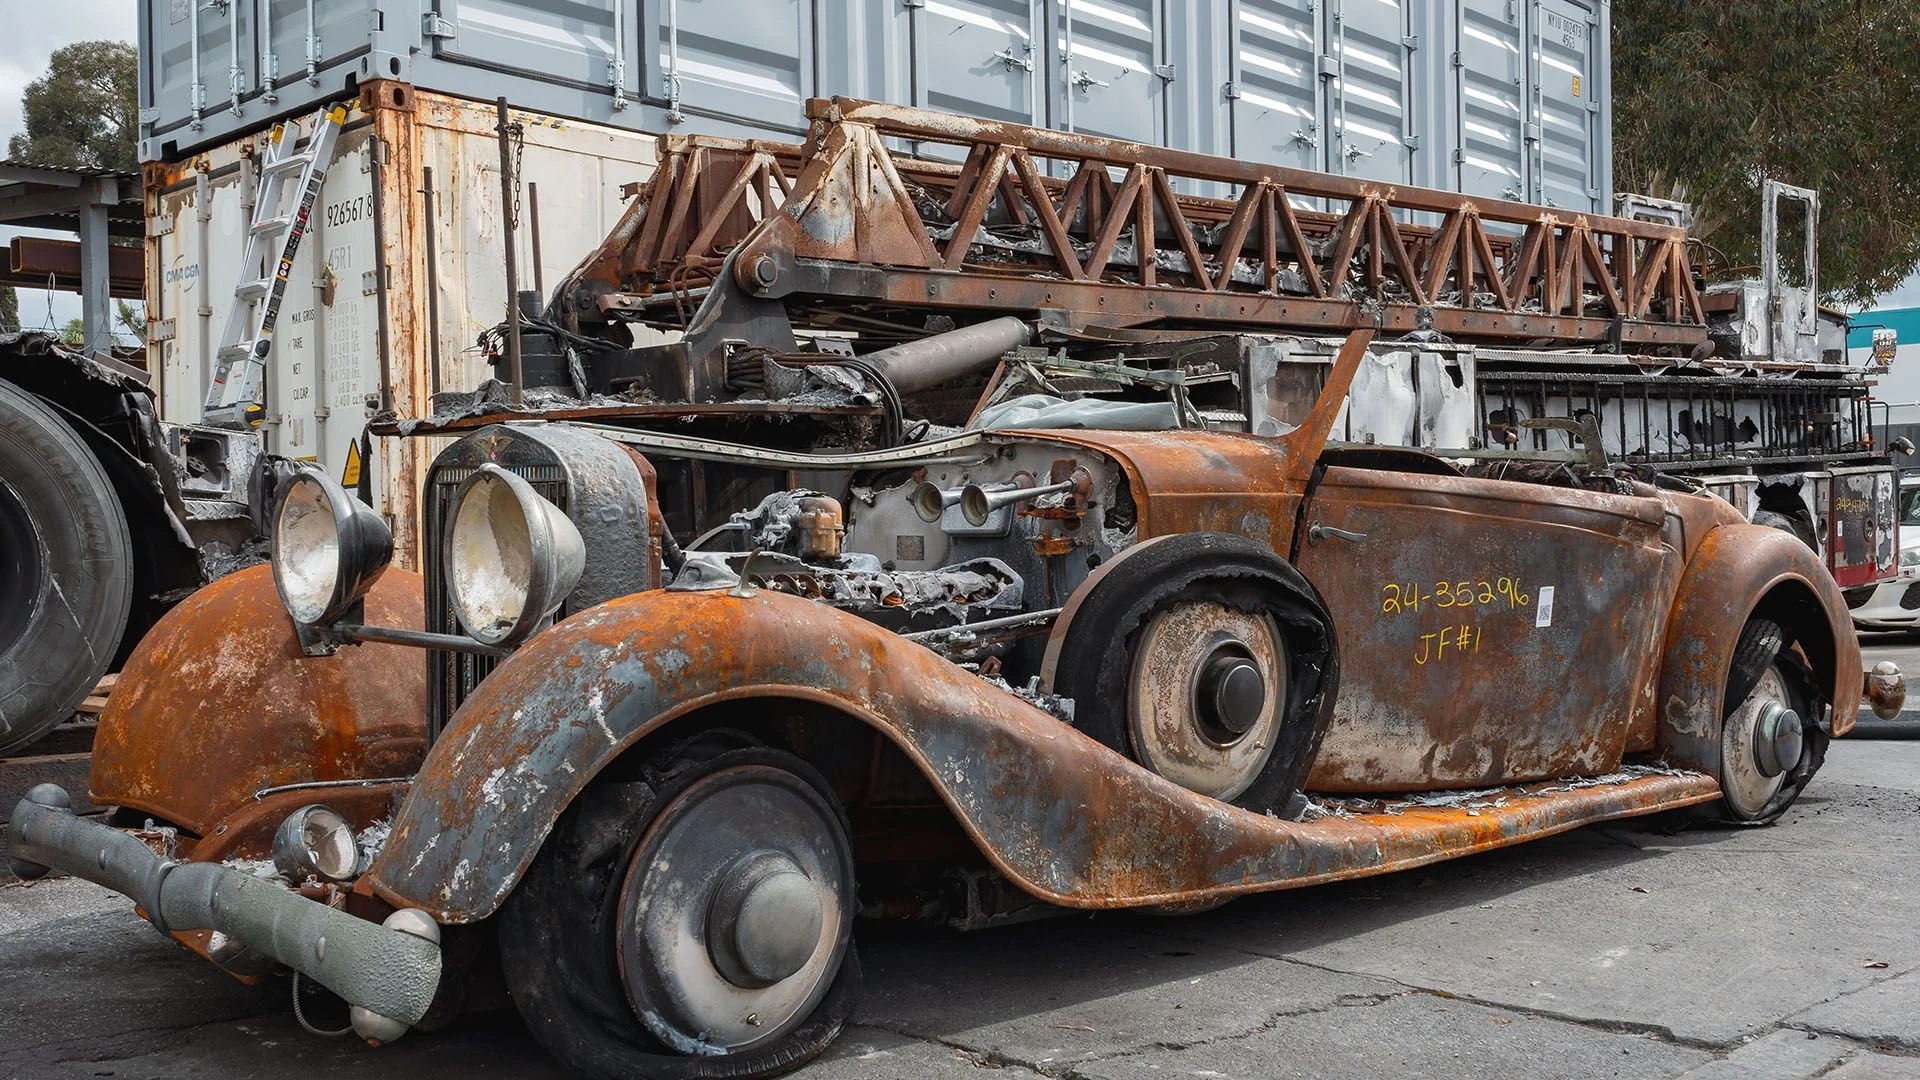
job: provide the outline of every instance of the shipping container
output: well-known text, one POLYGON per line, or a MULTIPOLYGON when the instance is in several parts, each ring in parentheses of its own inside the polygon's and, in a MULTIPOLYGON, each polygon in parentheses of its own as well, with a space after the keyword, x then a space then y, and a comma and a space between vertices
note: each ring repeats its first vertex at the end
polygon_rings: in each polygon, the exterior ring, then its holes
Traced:
MULTIPOLYGON (((356 461, 365 460, 370 501, 392 521, 400 551, 411 552, 416 482, 432 452, 403 439, 374 443, 370 460, 356 447, 373 412, 388 407, 402 416, 425 415, 433 391, 473 389, 489 374, 475 340, 506 315, 499 151, 494 107, 382 81, 367 84, 341 134, 288 282, 268 364, 263 441, 267 452, 315 461, 352 481, 356 461), (436 194, 431 214, 422 190, 429 170, 436 194)), ((260 152, 262 136, 251 136, 171 164, 147 166, 149 356, 163 420, 198 423, 215 351, 238 280, 255 174, 248 158, 260 152)), ((522 287, 535 286, 534 217, 538 213, 539 281, 553 284, 608 232, 621 211, 621 187, 649 175, 655 148, 651 135, 515 109, 522 190, 517 239, 522 287)), ((312 131, 312 118, 290 123, 294 138, 312 131)))
MULTIPOLYGON (((196 424, 240 262, 254 170, 242 166, 276 116, 307 130, 319 105, 349 99, 360 103, 341 139, 289 286, 269 365, 265 438, 269 452, 315 460, 342 476, 373 408, 419 417, 434 391, 471 389, 486 374, 474 340, 505 314, 498 166, 491 100, 507 96, 525 132, 522 172, 541 209, 541 281, 550 285, 603 238, 620 211, 620 187, 648 176, 656 131, 799 138, 805 98, 844 94, 1381 180, 1604 211, 1610 199, 1606 0, 961 0, 569 0, 432 0, 418 20, 361 0, 237 0, 221 5, 141 0, 142 152, 148 164, 150 341, 167 421, 196 424), (435 187, 430 263, 423 184, 428 169, 435 187)), ((397 444, 374 456, 368 486, 408 553, 421 450, 397 444)), ((522 288, 531 288, 532 229, 521 228, 522 288)))
POLYGON ((257 130, 276 117, 301 114, 377 78, 483 101, 503 96, 526 110, 637 131, 797 137, 807 97, 842 95, 894 102, 1354 176, 1597 211, 1611 204, 1608 0, 429 0, 403 14, 372 0, 141 0, 142 160, 172 160, 257 130))

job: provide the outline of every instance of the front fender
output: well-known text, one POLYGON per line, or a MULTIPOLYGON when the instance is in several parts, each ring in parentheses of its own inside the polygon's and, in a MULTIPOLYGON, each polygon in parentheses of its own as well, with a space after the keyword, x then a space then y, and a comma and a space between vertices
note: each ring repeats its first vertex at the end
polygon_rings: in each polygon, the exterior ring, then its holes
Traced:
POLYGON ((1833 707, 1832 734, 1850 731, 1861 690, 1860 650, 1843 597, 1829 572, 1798 538, 1777 529, 1747 524, 1724 524, 1711 531, 1689 561, 1677 591, 1666 638, 1660 687, 1662 751, 1668 763, 1720 775, 1720 729, 1726 680, 1741 630, 1756 613, 1780 623, 1800 646, 1833 707))
MULTIPOLYGON (((425 661, 420 649, 371 642, 343 648, 331 658, 305 657, 274 586, 271 567, 263 564, 215 580, 177 605, 148 632, 129 658, 102 713, 93 748, 90 787, 93 802, 136 809, 208 838, 237 812, 258 806, 257 791, 287 784, 406 776, 424 756, 427 744, 425 661)), ((416 628, 424 623, 420 576, 390 567, 367 596, 367 619, 379 625, 416 628)))
POLYGON ((876 626, 822 604, 781 594, 679 593, 655 590, 612 601, 569 618, 504 661, 465 703, 427 757, 381 854, 363 880, 394 905, 425 908, 443 923, 468 923, 492 915, 510 894, 564 809, 608 762, 676 716, 728 699, 782 697, 828 704, 884 734, 922 771, 986 858, 1016 885, 1042 900, 1082 909, 1195 902, 1412 867, 1605 819, 1690 805, 1714 794, 1706 777, 1656 775, 1611 788, 1544 793, 1492 809, 1285 822, 1197 795, 1149 773, 1025 701, 876 626))
POLYGON ((427 908, 445 923, 471 922, 492 914, 515 886, 561 813, 607 763, 670 720, 717 701, 742 698, 802 698, 832 706, 889 736, 925 774, 982 850, 1008 875, 1039 896, 1057 898, 1183 891, 1195 851, 1179 849, 1178 837, 1212 850, 1188 818, 1220 819, 1241 813, 1154 777, 1023 700, 870 623, 816 602, 764 591, 750 595, 652 590, 606 603, 565 620, 504 661, 461 707, 428 755, 369 879, 377 894, 427 908), (1152 819, 1160 844, 1150 857, 1120 867, 1103 858, 1101 821, 1131 815, 1152 819))

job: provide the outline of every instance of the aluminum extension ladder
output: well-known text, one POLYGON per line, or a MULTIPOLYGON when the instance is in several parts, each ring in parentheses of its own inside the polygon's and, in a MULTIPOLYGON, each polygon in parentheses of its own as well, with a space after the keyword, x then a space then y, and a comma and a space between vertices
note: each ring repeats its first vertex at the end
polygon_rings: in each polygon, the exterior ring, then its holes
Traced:
POLYGON ((294 259, 305 233, 347 111, 344 104, 321 109, 305 148, 296 150, 298 135, 284 124, 274 126, 261 164, 252 217, 247 229, 241 275, 218 347, 213 375, 203 406, 203 424, 242 429, 258 426, 265 418, 263 398, 267 356, 294 259), (277 253, 277 263, 268 260, 277 253))

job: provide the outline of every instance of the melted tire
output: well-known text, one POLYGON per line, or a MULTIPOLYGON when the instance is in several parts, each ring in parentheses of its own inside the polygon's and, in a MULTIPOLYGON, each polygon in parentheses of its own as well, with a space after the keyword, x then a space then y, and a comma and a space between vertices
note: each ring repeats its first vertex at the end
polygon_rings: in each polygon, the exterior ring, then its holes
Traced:
POLYGON ((111 664, 127 624, 133 593, 131 535, 117 496, 100 463, 61 418, 32 395, 0 381, 0 757, 20 749, 69 717, 111 664))
POLYGON ((632 1014, 617 966, 616 926, 619 895, 629 859, 654 817, 694 782, 716 770, 744 764, 768 764, 799 776, 840 806, 823 777, 796 757, 729 738, 701 737, 646 764, 631 778, 597 780, 569 807, 498 916, 501 961, 509 992, 534 1039, 574 1073, 609 1080, 714 1080, 776 1076, 818 1057, 839 1034, 856 1004, 862 977, 856 951, 849 945, 837 975, 814 1012, 794 1030, 767 1046, 717 1057, 689 1057, 668 1052, 632 1014))
POLYGON ((1724 798, 1700 808, 1702 818, 1716 824, 1742 827, 1772 825, 1791 807, 1823 764, 1831 738, 1818 721, 1825 703, 1811 672, 1797 654, 1788 649, 1789 639, 1782 628, 1770 620, 1754 617, 1743 629, 1730 667, 1722 718, 1734 712, 1746 699, 1769 666, 1778 669, 1802 722, 1803 748, 1799 761, 1786 773, 1780 788, 1757 812, 1749 816, 1739 812, 1724 798))
POLYGON ((1723 718, 1744 702, 1768 667, 1772 665, 1786 645, 1786 635, 1782 628, 1771 620, 1757 617, 1749 620, 1738 640, 1730 666, 1723 699, 1723 718))

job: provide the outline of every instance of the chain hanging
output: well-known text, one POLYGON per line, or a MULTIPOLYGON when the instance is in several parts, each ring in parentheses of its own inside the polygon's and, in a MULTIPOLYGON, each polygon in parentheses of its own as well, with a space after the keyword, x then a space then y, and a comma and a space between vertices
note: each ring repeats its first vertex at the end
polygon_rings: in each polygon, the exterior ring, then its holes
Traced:
POLYGON ((512 228, 518 229, 521 223, 522 212, 521 193, 523 186, 522 160, 523 156, 525 128, 521 121, 514 121, 508 124, 509 137, 513 146, 512 178, 513 188, 513 200, 510 212, 510 223, 512 228))

